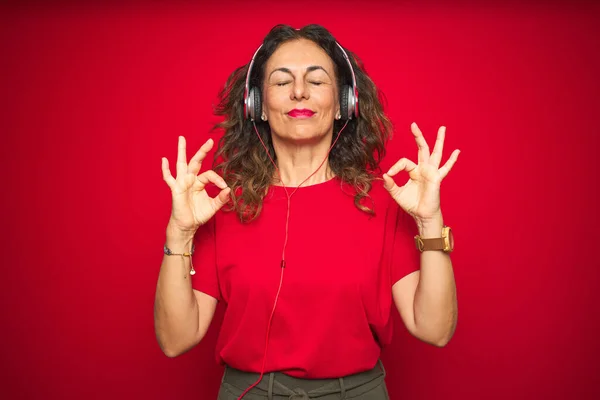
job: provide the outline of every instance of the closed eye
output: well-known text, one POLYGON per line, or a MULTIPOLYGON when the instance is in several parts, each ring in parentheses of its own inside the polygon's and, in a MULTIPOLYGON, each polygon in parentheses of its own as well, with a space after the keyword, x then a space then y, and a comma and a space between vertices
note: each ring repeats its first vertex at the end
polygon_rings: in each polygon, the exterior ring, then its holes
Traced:
POLYGON ((284 82, 279 82, 275 84, 278 86, 284 86, 288 84, 289 82, 290 84, 290 81, 286 81, 284 82))
POLYGON ((320 85, 324 83, 322 82, 317 81, 314 81, 310 82, 311 84, 319 86, 320 85))

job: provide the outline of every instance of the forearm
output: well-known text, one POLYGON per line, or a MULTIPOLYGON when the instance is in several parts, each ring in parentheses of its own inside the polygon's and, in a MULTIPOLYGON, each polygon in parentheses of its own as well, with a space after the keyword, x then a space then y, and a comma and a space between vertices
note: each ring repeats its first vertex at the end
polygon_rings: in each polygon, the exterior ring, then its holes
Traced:
MULTIPOLYGON (((415 293, 414 304, 414 313, 417 336, 426 342, 441 346, 447 344, 454 332, 457 321, 457 306, 456 287, 452 265, 449 254, 439 251, 424 251, 420 257, 420 279, 415 293)), ((426 223, 418 223, 421 237, 426 238, 432 238, 441 237, 443 221, 442 216, 426 223)))
MULTIPOLYGON (((154 311, 155 332, 160 346, 164 353, 169 356, 176 356, 193 346, 197 340, 199 325, 199 314, 198 305, 192 290, 190 272, 190 257, 177 256, 173 255, 169 256, 165 255, 162 262, 156 289, 154 311)), ((175 253, 189 252, 192 248, 193 234, 183 234, 167 227, 166 246, 175 253)))

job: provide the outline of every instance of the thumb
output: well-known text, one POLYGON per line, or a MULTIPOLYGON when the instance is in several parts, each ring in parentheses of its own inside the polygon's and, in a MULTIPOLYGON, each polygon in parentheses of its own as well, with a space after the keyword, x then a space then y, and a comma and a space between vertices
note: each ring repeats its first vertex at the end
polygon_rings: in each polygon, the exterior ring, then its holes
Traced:
POLYGON ((383 174, 384 186, 384 187, 389 193, 393 199, 397 201, 401 193, 404 189, 403 187, 399 187, 395 182, 394 179, 387 174, 383 174))
POLYGON ((384 188, 389 191, 396 185, 394 180, 388 174, 384 173, 382 177, 383 177, 384 183, 384 188))
POLYGON ((231 188, 228 187, 222 190, 221 190, 219 194, 213 199, 213 203, 215 211, 217 211, 221 208, 229 201, 229 197, 231 189, 231 188))

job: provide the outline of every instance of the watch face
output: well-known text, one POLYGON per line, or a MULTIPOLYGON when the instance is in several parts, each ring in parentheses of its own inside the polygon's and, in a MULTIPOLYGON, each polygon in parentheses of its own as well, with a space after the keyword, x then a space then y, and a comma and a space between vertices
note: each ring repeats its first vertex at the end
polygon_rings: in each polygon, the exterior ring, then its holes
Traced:
POLYGON ((452 230, 451 228, 446 226, 445 228, 444 226, 445 231, 444 233, 445 239, 445 243, 446 247, 445 251, 450 252, 452 252, 454 248, 454 239, 453 235, 452 230))

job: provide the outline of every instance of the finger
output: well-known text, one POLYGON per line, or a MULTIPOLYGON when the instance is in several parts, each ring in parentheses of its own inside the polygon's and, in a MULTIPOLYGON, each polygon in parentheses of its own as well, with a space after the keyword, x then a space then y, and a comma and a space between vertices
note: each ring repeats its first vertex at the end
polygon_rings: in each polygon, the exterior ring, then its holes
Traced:
POLYGON ((392 197, 393 198, 397 198, 398 194, 399 195, 402 190, 395 182, 394 179, 387 174, 383 174, 384 186, 385 189, 389 192, 392 197))
POLYGON ((186 141, 183 136, 179 136, 178 141, 178 149, 176 169, 177 171, 177 177, 182 176, 187 173, 186 148, 186 141))
POLYGON ((215 212, 222 208, 228 201, 229 200, 229 196, 231 189, 228 187, 224 189, 220 191, 220 192, 215 198, 211 199, 213 207, 215 211, 215 212))
POLYGON ((409 173, 417 167, 415 163, 410 160, 406 158, 402 158, 394 164, 388 171, 387 174, 391 177, 392 177, 399 173, 399 172, 404 170, 409 173))
POLYGON ((382 177, 383 177, 384 183, 384 188, 389 191, 391 191, 398 187, 397 186, 394 180, 388 174, 384 173, 382 177))
POLYGON ((208 139, 199 149, 194 156, 190 160, 188 167, 188 172, 196 175, 200 170, 202 162, 206 156, 208 152, 212 149, 214 143, 212 139, 208 139))
POLYGON ((168 160, 167 158, 163 157, 162 160, 162 172, 164 181, 165 181, 170 188, 174 185, 176 181, 175 180, 171 174, 169 167, 168 160))
POLYGON ((436 142, 434 146, 433 152, 431 154, 430 160, 430 164, 431 164, 438 168, 440 164, 442 156, 445 137, 446 127, 443 126, 439 128, 437 137, 436 142))
POLYGON ((416 141, 419 150, 418 153, 418 163, 424 162, 428 162, 430 154, 429 151, 429 147, 422 133, 414 121, 411 125, 411 130, 416 141))
POLYGON ((199 191, 204 189, 209 182, 214 184, 221 189, 227 188, 227 185, 223 178, 218 175, 217 173, 212 170, 208 170, 196 177, 196 183, 198 184, 194 185, 194 190, 199 191))
POLYGON ((439 169, 439 172, 441 179, 444 179, 450 171, 457 160, 459 153, 460 155, 460 150, 455 150, 451 155, 449 159, 444 165, 443 167, 439 169))

